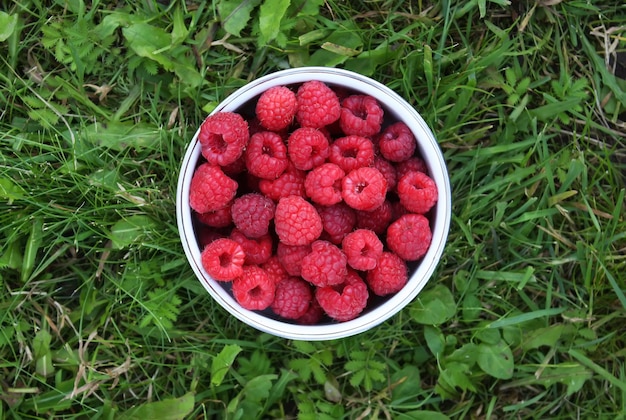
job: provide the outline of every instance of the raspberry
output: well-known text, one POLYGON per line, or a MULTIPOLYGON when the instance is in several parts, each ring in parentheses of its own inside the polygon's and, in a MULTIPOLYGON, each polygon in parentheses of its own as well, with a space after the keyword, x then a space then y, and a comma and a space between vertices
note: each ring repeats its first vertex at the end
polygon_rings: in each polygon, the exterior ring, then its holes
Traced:
POLYGON ((290 276, 280 262, 277 255, 272 255, 268 260, 261 265, 261 269, 262 267, 274 281, 275 284, 277 284, 281 281, 290 276))
POLYGON ((232 224, 231 209, 231 202, 224 207, 220 209, 214 211, 203 213, 197 214, 197 218, 199 222, 211 227, 220 228, 227 227, 232 224))
POLYGON ((356 218, 355 211, 343 202, 342 202, 329 206, 318 206, 317 209, 322 220, 324 232, 326 235, 326 239, 335 244, 340 244, 347 233, 353 230, 356 223, 356 218))
POLYGON ((216 165, 225 166, 237 160, 242 154, 245 146, 249 139, 248 124, 241 115, 231 112, 218 112, 207 117, 200 127, 200 132, 198 138, 201 145, 201 152, 208 162, 216 165))
POLYGON ((381 255, 383 251, 383 245, 379 238, 373 231, 366 229, 358 229, 348 234, 343 240, 342 248, 347 258, 347 263, 354 269, 363 271, 370 270, 376 267, 378 259, 381 255))
POLYGON ((322 318, 324 314, 323 310, 316 299, 314 294, 312 294, 312 298, 309 307, 304 315, 296 319, 296 323, 303 325, 313 325, 318 323, 322 318))
POLYGON ((232 292, 237 302, 244 308, 250 310, 263 310, 269 307, 274 300, 275 290, 276 286, 265 271, 260 267, 252 265, 243 266, 243 273, 232 282, 232 292))
POLYGON ((267 234, 270 222, 274 218, 275 204, 271 199, 259 193, 249 193, 234 199, 231 209, 232 219, 236 227, 245 235, 249 238, 258 238, 267 234))
POLYGON ((304 245, 309 244, 319 237, 322 232, 323 228, 322 222, 320 217, 313 205, 300 196, 288 196, 280 199, 276 207, 274 220, 275 230, 280 240, 287 245, 304 245))
POLYGON ((362 167, 353 170, 344 177, 342 181, 342 196, 345 202, 351 207, 357 210, 372 211, 381 205, 385 200, 387 190, 387 186, 385 178, 377 169, 370 167, 362 167))
POLYGON ((339 99, 332 89, 324 83, 320 81, 309 81, 302 84, 298 89, 296 95, 298 106, 296 114, 296 118, 301 127, 305 127, 320 128, 333 123, 339 119, 341 111, 339 99))
POLYGON ((332 163, 325 163, 315 168, 311 171, 307 173, 304 186, 306 195, 315 203, 327 206, 335 204, 342 201, 341 188, 341 182, 346 173, 340 167, 332 163))
POLYGON ((340 126, 343 132, 347 135, 358 135, 368 137, 375 135, 380 131, 384 113, 382 108, 376 99, 368 95, 351 95, 344 99, 341 104, 340 126))
POLYGON ((390 250, 394 252, 401 258, 407 261, 412 261, 420 259, 427 251, 430 245, 432 237, 428 219, 424 215, 408 213, 402 216, 390 224, 387 230, 387 235, 386 242, 390 250))
POLYGON ((385 159, 379 156, 376 156, 372 165, 372 167, 376 168, 382 173, 385 178, 387 182, 387 188, 389 192, 395 189, 397 184, 397 172, 395 167, 392 163, 385 159))
POLYGON ((196 170, 192 178, 190 185, 189 199, 191 208, 199 213, 205 213, 218 210, 224 207, 232 200, 236 193, 238 185, 236 181, 224 174, 220 167, 207 163, 203 163, 196 170))
POLYGON ((374 147, 372 141, 364 137, 356 135, 351 135, 336 139, 334 143, 330 146, 329 161, 337 165, 347 173, 354 169, 366 166, 370 166, 374 160, 374 147))
POLYGON ((366 274, 366 281, 373 293, 378 296, 384 296, 398 291, 404 287, 408 280, 408 269, 406 263, 398 256, 391 252, 383 252, 378 261, 378 265, 366 274))
POLYGON ((260 178, 273 180, 277 178, 284 172, 288 165, 287 149, 280 135, 269 131, 264 131, 253 134, 248 143, 245 154, 245 161, 246 167, 250 173, 260 178))
POLYGON ((285 86, 276 86, 268 89, 261 94, 256 105, 256 115, 261 125, 271 131, 279 131, 289 126, 294 119, 297 108, 297 102, 295 93, 285 86))
POLYGON ((328 138, 322 132, 317 129, 308 127, 302 127, 295 130, 288 138, 288 150, 289 158, 296 168, 303 170, 309 170, 324 163, 329 153, 329 145, 328 138))
POLYGON ((279 261, 287 273, 292 276, 300 276, 302 267, 302 259, 311 252, 311 245, 303 245, 295 246, 287 245, 281 242, 279 242, 277 246, 276 254, 279 261))
POLYGON ((428 169, 424 160, 419 157, 414 156, 404 161, 396 163, 395 167, 398 181, 402 177, 409 172, 416 171, 426 173, 428 173, 428 169))
POLYGON ((247 238, 240 230, 233 228, 230 234, 230 239, 231 239, 239 243, 242 247, 246 255, 245 262, 247 264, 262 264, 268 260, 271 256, 273 243, 272 237, 269 233, 258 238, 247 238))
POLYGON ((277 179, 273 180, 261 179, 258 184, 258 189, 265 195, 277 202, 282 198, 292 195, 303 196, 305 195, 305 190, 304 185, 306 173, 294 167, 293 164, 289 163, 287 168, 277 179))
POLYGON ((311 252, 303 258, 302 262, 301 277, 318 287, 323 287, 341 284, 344 280, 347 274, 347 258, 343 251, 330 242, 322 240, 317 240, 311 244, 311 252))
POLYGON ((313 295, 310 285, 299 277, 287 277, 276 285, 274 300, 271 306, 272 311, 283 318, 292 319, 297 319, 303 316, 309 308, 313 295))
POLYGON ((348 274, 345 278, 345 282, 340 285, 329 287, 321 287, 316 290, 316 298, 320 305, 328 316, 338 321, 347 321, 356 318, 366 306, 369 295, 367 287, 365 283, 355 271, 348 270, 348 274))
POLYGON ((400 202, 408 211, 415 213, 427 213, 434 205, 438 199, 438 191, 435 182, 427 175, 422 172, 409 172, 398 180, 397 191, 400 202))
POLYGON ((386 231, 391 221, 394 220, 393 215, 393 209, 391 203, 386 199, 381 206, 372 211, 356 211, 356 228, 367 229, 374 231, 376 234, 381 235, 386 231))
POLYGON ((201 259, 202 265, 208 274, 214 279, 218 281, 231 281, 243 273, 243 268, 245 257, 244 249, 236 242, 227 238, 219 238, 208 244, 201 253, 201 259))
POLYGON ((388 160, 394 162, 400 162, 405 161, 412 157, 416 148, 416 141, 414 135, 406 124, 402 122, 398 122, 387 127, 379 137, 379 146, 381 155, 388 160))

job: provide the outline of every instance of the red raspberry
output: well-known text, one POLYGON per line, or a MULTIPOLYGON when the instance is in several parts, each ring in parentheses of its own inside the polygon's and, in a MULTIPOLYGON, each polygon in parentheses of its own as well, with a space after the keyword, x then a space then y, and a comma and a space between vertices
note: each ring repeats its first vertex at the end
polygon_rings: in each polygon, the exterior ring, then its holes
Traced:
POLYGON ((237 191, 238 186, 237 182, 224 174, 220 167, 208 163, 204 163, 198 167, 193 175, 190 185, 189 199, 191 208, 199 213, 205 213, 218 210, 228 205, 235 195, 237 191))
POLYGON ((298 106, 296 114, 296 118, 301 127, 307 127, 320 128, 333 123, 339 119, 341 111, 339 99, 332 89, 324 83, 320 81, 309 81, 302 84, 297 91, 296 95, 298 106))
POLYGON ((271 256, 273 243, 272 237, 269 233, 258 238, 249 238, 243 234, 240 230, 233 228, 230 234, 230 239, 231 239, 239 243, 242 247, 246 256, 245 263, 257 265, 262 264, 268 260, 271 256))
POLYGON ((381 256, 378 260, 377 266, 366 273, 366 281, 373 293, 378 296, 383 296, 397 292, 404 287, 408 280, 408 269, 405 261, 395 254, 391 252, 383 252, 381 256))
POLYGON ((314 294, 312 296, 311 302, 308 309, 306 313, 297 319, 296 318, 296 323, 302 325, 315 325, 321 320, 324 315, 324 311, 323 310, 317 301, 314 294))
POLYGON ((293 164, 289 163, 287 169, 275 180, 260 179, 258 185, 258 189, 265 195, 277 202, 282 198, 292 195, 303 196, 305 195, 305 190, 304 185, 306 173, 294 167, 293 164))
POLYGON ((272 131, 279 131, 289 126, 292 122, 295 116, 297 108, 297 102, 295 93, 285 86, 276 86, 268 89, 261 94, 256 105, 256 115, 262 126, 272 131))
POLYGON ((397 172, 395 167, 392 163, 385 159, 379 156, 376 156, 372 165, 372 167, 376 168, 382 173, 385 178, 387 182, 387 188, 389 192, 395 189, 397 184, 397 172))
POLYGON ((296 168, 303 170, 309 170, 322 164, 328 156, 329 152, 329 142, 327 137, 318 129, 307 127, 302 127, 295 130, 288 138, 288 150, 289 158, 296 168))
POLYGON ((306 175, 305 182, 305 191, 307 196, 314 202, 325 206, 329 206, 338 203, 342 201, 341 188, 341 182, 346 173, 340 167, 332 163, 325 163, 315 168, 306 175))
POLYGON ((376 99, 368 95, 351 95, 343 100, 341 104, 340 126, 343 132, 347 135, 358 135, 368 137, 375 135, 380 131, 384 113, 382 108, 376 99))
POLYGON ((364 271, 371 270, 376 267, 378 259, 382 254, 383 250, 383 244, 378 237, 373 231, 366 229, 358 229, 346 235, 342 242, 342 249, 346 255, 348 264, 354 269, 364 271))
POLYGON ((374 231, 376 234, 381 235, 385 233, 391 221, 394 220, 393 215, 393 211, 391 203, 386 199, 381 206, 372 211, 356 211, 356 228, 367 229, 374 231))
POLYGON ((302 262, 303 258, 311 252, 311 244, 306 245, 292 246, 279 242, 277 246, 276 255, 279 261, 287 273, 292 276, 301 276, 302 262))
POLYGON ((208 162, 216 165, 225 166, 235 161, 241 156, 246 145, 249 139, 248 124, 242 116, 236 113, 230 112, 218 112, 207 117, 200 127, 200 132, 198 138, 201 145, 201 152, 208 162))
POLYGON ((261 265, 261 269, 262 267, 274 281, 275 284, 277 284, 281 281, 290 276, 280 262, 277 255, 272 255, 268 260, 261 265))
POLYGON ((299 277, 288 277, 276 285, 274 300, 271 306, 272 311, 283 318, 292 319, 297 319, 303 316, 309 308, 313 295, 310 285, 299 277))
POLYGON ((356 218, 355 211, 343 202, 342 202, 329 206, 318 206, 317 209, 321 218, 326 239, 335 244, 340 244, 347 233, 353 230, 356 223, 356 218))
POLYGON ((336 286, 323 287, 317 288, 315 297, 328 316, 338 321, 348 321, 357 317, 363 310, 367 304, 369 295, 367 285, 355 271, 348 270, 348 274, 345 278, 344 283, 336 286))
POLYGON ((419 157, 415 156, 405 161, 399 162, 395 165, 397 177, 398 180, 403 177, 406 173, 416 171, 426 173, 428 173, 428 169, 424 160, 419 157))
POLYGON ((379 146, 381 155, 388 160, 394 162, 400 162, 405 161, 412 157, 416 148, 416 141, 414 135, 406 124, 402 122, 398 122, 387 127, 379 137, 379 146))
POLYGON ((234 199, 231 209, 232 219, 236 227, 245 235, 249 238, 258 238, 267 234, 270 222, 273 219, 276 206, 270 198, 258 193, 249 193, 234 199))
POLYGON ((219 238, 208 244, 201 253, 201 259, 202 265, 208 274, 214 279, 218 281, 230 281, 242 275, 245 256, 243 248, 236 242, 227 238, 219 238))
POLYGON ((438 199, 438 191, 435 182, 427 175, 421 172, 409 172, 398 180, 397 191, 400 202, 408 211, 415 213, 426 213, 434 206, 438 199))
POLYGON ((288 196, 280 199, 276 207, 274 220, 275 230, 280 240, 287 245, 304 245, 309 244, 319 237, 322 232, 323 228, 322 222, 320 217, 313 205, 300 196, 288 196))
POLYGON ((220 228, 228 227, 232 224, 231 209, 231 202, 224 207, 220 209, 210 212, 197 214, 197 218, 199 222, 211 227, 220 228))
POLYGON ((357 210, 372 211, 379 207, 385 200, 387 190, 387 186, 385 178, 377 169, 370 167, 362 167, 353 170, 344 177, 342 181, 342 196, 345 202, 351 207, 357 210))
POLYGON ((311 244, 311 252, 303 258, 302 262, 301 277, 318 287, 323 287, 341 284, 344 280, 347 274, 347 258, 343 251, 338 247, 330 242, 322 240, 317 240, 311 244))
POLYGON ((428 219, 424 216, 420 214, 413 214, 409 213, 392 222, 387 230, 387 235, 386 242, 390 250, 394 252, 401 258, 407 261, 412 261, 420 259, 427 251, 430 245, 432 237, 428 219))
POLYGON ((253 265, 247 265, 243 267, 243 273, 232 282, 232 290, 235 300, 244 308, 250 310, 263 310, 269 307, 274 300, 275 290, 276 286, 265 271, 260 267, 253 265))
POLYGON ((374 147, 372 141, 366 138, 356 135, 352 135, 339 138, 330 146, 330 151, 328 159, 332 163, 336 164, 347 173, 356 168, 373 165, 374 157, 374 147))
POLYGON ((262 131, 252 135, 245 152, 245 159, 246 167, 250 173, 260 178, 273 180, 277 178, 284 172, 288 165, 287 149, 280 135, 269 131, 262 131))

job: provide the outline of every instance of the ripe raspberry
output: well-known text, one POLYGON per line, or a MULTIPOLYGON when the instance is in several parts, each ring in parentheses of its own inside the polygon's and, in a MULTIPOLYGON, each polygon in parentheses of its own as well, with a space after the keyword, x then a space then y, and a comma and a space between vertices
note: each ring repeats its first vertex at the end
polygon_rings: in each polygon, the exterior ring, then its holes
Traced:
POLYGON ((369 295, 367 287, 365 283, 355 271, 348 270, 348 274, 342 284, 335 286, 317 288, 315 296, 317 300, 328 316, 338 321, 348 321, 357 317, 363 310, 367 304, 369 295))
POLYGON ((381 155, 388 160, 394 162, 400 162, 405 161, 412 157, 416 148, 416 141, 414 135, 406 124, 402 122, 398 122, 387 127, 379 137, 379 146, 381 155))
POLYGON ((204 163, 198 167, 193 175, 190 185, 189 199, 191 208, 199 213, 205 213, 218 210, 224 207, 232 200, 236 193, 238 185, 236 181, 224 174, 220 167, 209 163, 204 163))
POLYGON ((323 310, 317 301, 314 294, 312 294, 312 298, 309 307, 304 315, 296 319, 296 323, 302 325, 315 325, 321 320, 324 315, 324 311, 323 310))
POLYGON ((284 86, 276 86, 268 89, 261 94, 256 105, 256 115, 262 126, 271 131, 279 131, 289 126, 294 119, 297 108, 297 102, 295 92, 284 86))
POLYGON ((374 158, 374 147, 372 141, 366 138, 356 135, 351 135, 336 139, 334 143, 330 146, 329 161, 337 165, 347 173, 354 169, 372 165, 374 158))
POLYGON ((342 242, 342 249, 346 255, 348 264, 354 269, 363 271, 370 270, 376 267, 378 259, 382 254, 383 250, 383 244, 378 237, 373 231, 366 229, 358 229, 346 235, 342 242))
POLYGON ((390 250, 394 252, 401 258, 407 261, 414 261, 420 259, 427 251, 430 245, 432 237, 428 219, 423 215, 409 213, 392 222, 387 230, 387 235, 386 242, 390 250))
POLYGON ((385 159, 379 156, 375 156, 372 166, 377 169, 382 173, 385 178, 387 182, 387 187, 388 191, 392 191, 396 188, 397 182, 397 172, 395 167, 392 163, 385 159))
POLYGON ((260 267, 253 265, 247 265, 243 267, 243 273, 232 282, 232 290, 235 300, 244 308, 250 310, 263 310, 269 307, 274 300, 275 290, 276 286, 265 271, 260 267))
POLYGON ((261 264, 261 268, 263 268, 273 280, 276 285, 281 281, 290 276, 280 262, 277 255, 272 255, 267 261, 261 264))
POLYGON ((310 285, 299 277, 288 277, 276 285, 274 300, 271 306, 272 311, 283 318, 292 319, 297 319, 303 316, 309 308, 313 295, 310 285))
POLYGON ((332 89, 324 83, 320 81, 309 81, 302 84, 298 89, 296 95, 298 106, 296 114, 296 118, 301 127, 321 128, 338 120, 340 116, 341 111, 339 99, 332 89))
POLYGON ((357 210, 372 211, 379 207, 385 200, 387 190, 387 186, 385 178, 377 169, 370 167, 362 167, 353 170, 344 177, 342 181, 342 196, 345 202, 351 207, 357 210))
POLYGON ((259 193, 249 193, 234 199, 231 209, 232 219, 236 227, 245 235, 249 238, 258 238, 267 234, 270 222, 274 218, 275 204, 271 199, 259 193))
POLYGON ((358 228, 371 230, 380 236, 385 233, 391 221, 394 220, 391 203, 386 199, 381 206, 370 212, 364 211, 356 211, 356 227, 358 228))
POLYGON ((273 242, 272 237, 269 233, 258 238, 247 238, 240 230, 233 228, 230 234, 230 238, 240 244, 246 254, 245 261, 246 264, 260 265, 267 261, 271 257, 273 242))
POLYGON ((341 182, 346 173, 340 167, 332 163, 324 163, 307 173, 304 186, 306 195, 314 202, 325 206, 329 206, 338 203, 342 201, 341 188, 341 182))
POLYGON ((287 168, 277 179, 273 180, 261 179, 258 183, 258 188, 262 193, 276 202, 283 198, 291 195, 304 196, 305 192, 304 184, 306 173, 294 167, 293 164, 289 163, 287 168))
POLYGON ((368 95, 351 95, 344 99, 341 104, 340 126, 343 132, 347 135, 358 135, 368 137, 375 135, 380 131, 384 113, 382 108, 376 99, 368 95))
POLYGON ((311 252, 303 258, 302 262, 301 277, 318 287, 323 287, 341 284, 344 280, 347 274, 347 258, 343 251, 333 244, 327 241, 321 240, 317 240, 311 244, 311 252))
POLYGON ((404 287, 408 280, 408 269, 406 263, 398 256, 391 252, 383 252, 376 267, 366 273, 366 281, 373 293, 378 296, 383 296, 397 292, 404 287))
POLYGON ((227 238, 221 238, 215 240, 207 245, 203 250, 201 254, 201 259, 202 265, 208 274, 214 279, 218 281, 230 281, 242 275, 245 256, 243 248, 236 242, 227 238))
POLYGON ((344 203, 342 202, 329 206, 318 206, 317 209, 321 218, 326 239, 335 244, 340 244, 347 233, 352 231, 356 223, 356 215, 354 210, 344 203))
POLYGON ((417 171, 419 172, 428 173, 428 169, 424 160, 420 157, 414 156, 405 161, 399 162, 395 165, 397 177, 398 181, 402 177, 409 172, 417 171))
POLYGON ((216 165, 225 166, 237 160, 241 155, 249 139, 248 124, 242 116, 236 113, 230 112, 218 112, 207 117, 200 127, 200 132, 198 138, 201 145, 201 152, 208 162, 216 165))
POLYGON ((264 131, 253 134, 248 143, 245 153, 245 161, 246 167, 250 173, 260 178, 273 180, 277 178, 284 172, 288 165, 287 149, 280 135, 269 131, 264 131))
POLYGON ((295 130, 288 138, 288 150, 289 158, 296 168, 303 170, 309 170, 322 164, 328 156, 329 152, 329 145, 328 138, 318 129, 307 127, 302 127, 295 130))
POLYGON ((435 182, 427 175, 421 172, 409 172, 398 180, 397 191, 400 202, 408 211, 415 213, 426 213, 434 206, 438 199, 438 191, 435 182))
POLYGON ((287 245, 281 242, 279 242, 277 246, 276 255, 279 261, 287 273, 292 276, 301 276, 302 262, 303 258, 311 252, 311 244, 295 246, 287 245))
POLYGON ((322 232, 323 228, 322 222, 320 217, 313 205, 300 196, 288 196, 280 199, 276 207, 274 220, 275 230, 280 240, 287 245, 304 245, 309 244, 319 237, 322 232))
POLYGON ((231 209, 232 202, 220 209, 213 211, 205 213, 197 214, 197 218, 199 222, 211 227, 220 228, 228 227, 232 224, 231 209))

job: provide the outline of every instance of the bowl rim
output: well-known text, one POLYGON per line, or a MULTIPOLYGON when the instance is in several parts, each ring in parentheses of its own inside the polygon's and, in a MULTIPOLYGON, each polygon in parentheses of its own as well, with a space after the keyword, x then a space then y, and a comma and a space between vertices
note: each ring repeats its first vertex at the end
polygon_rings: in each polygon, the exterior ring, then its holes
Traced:
POLYGON ((318 80, 333 85, 340 85, 363 94, 374 96, 389 110, 408 125, 416 138, 418 149, 424 158, 430 173, 438 188, 438 200, 434 210, 436 214, 435 223, 431 225, 432 239, 431 245, 403 289, 390 297, 382 304, 350 321, 318 325, 300 325, 270 318, 261 313, 243 309, 222 286, 208 275, 202 266, 200 257, 201 251, 195 238, 189 201, 189 189, 192 175, 201 155, 198 138, 200 127, 195 133, 187 148, 181 164, 176 193, 176 215, 180 238, 187 259, 197 278, 215 301, 237 319, 261 331, 280 337, 289 339, 318 341, 335 339, 355 335, 375 327, 387 320, 404 308, 416 297, 430 280, 441 258, 446 244, 451 221, 451 188, 447 167, 440 147, 432 131, 415 108, 393 90, 379 82, 368 77, 348 70, 326 67, 298 67, 274 72, 258 78, 237 89, 222 101, 209 115, 223 111, 236 111, 242 105, 272 86, 298 84, 310 80, 318 80))

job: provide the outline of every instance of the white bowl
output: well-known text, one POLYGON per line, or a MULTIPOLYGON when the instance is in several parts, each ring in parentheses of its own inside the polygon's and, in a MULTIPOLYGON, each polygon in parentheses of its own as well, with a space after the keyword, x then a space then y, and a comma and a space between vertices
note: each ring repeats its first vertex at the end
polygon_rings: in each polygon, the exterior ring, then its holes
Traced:
POLYGON ((245 104, 273 86, 298 84, 311 80, 318 80, 333 86, 341 86, 355 92, 373 96, 382 104, 386 114, 407 124, 417 139, 417 151, 426 162, 429 172, 438 189, 438 201, 430 213, 432 240, 430 247, 424 257, 410 267, 415 267, 406 285, 396 294, 380 300, 373 308, 368 308, 355 319, 345 322, 332 322, 310 326, 299 325, 270 317, 263 313, 247 310, 241 307, 223 286, 208 275, 201 263, 201 250, 197 241, 192 220, 192 211, 189 204, 189 193, 192 176, 201 156, 201 147, 198 140, 199 128, 189 145, 183 160, 177 188, 176 209, 178 227, 184 251, 193 270, 198 279, 213 299, 232 315, 250 326, 273 335, 295 340, 328 340, 351 336, 368 330, 382 323, 400 311, 412 301, 429 281, 441 257, 446 243, 451 217, 451 190, 447 169, 442 153, 432 132, 418 112, 401 97, 383 84, 362 75, 341 69, 320 67, 304 67, 279 71, 257 79, 238 89, 217 106, 213 113, 224 111, 236 112, 245 104))

